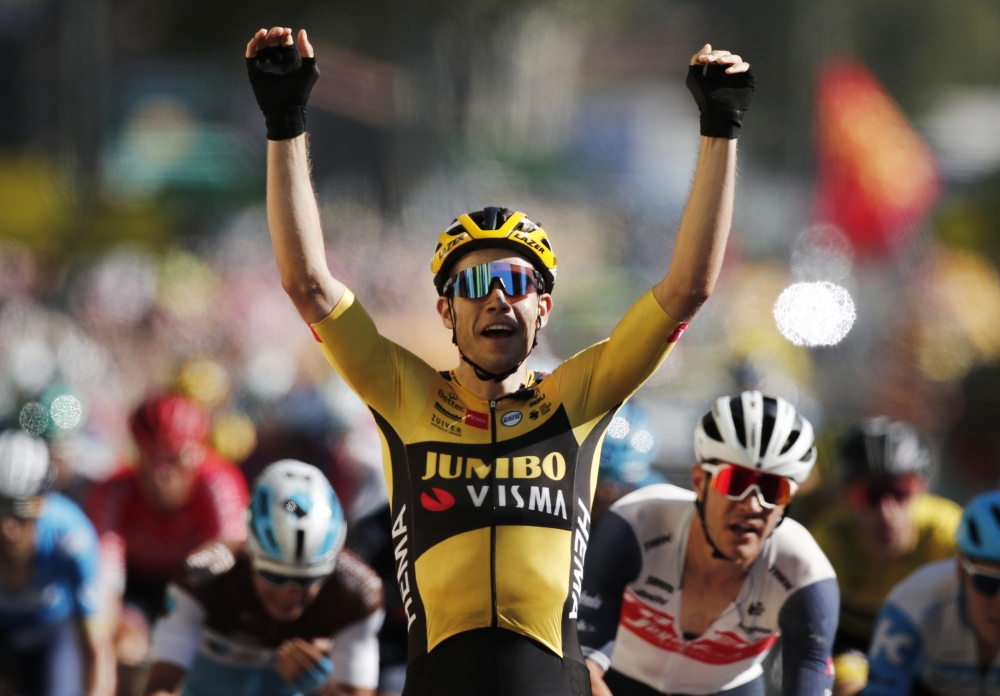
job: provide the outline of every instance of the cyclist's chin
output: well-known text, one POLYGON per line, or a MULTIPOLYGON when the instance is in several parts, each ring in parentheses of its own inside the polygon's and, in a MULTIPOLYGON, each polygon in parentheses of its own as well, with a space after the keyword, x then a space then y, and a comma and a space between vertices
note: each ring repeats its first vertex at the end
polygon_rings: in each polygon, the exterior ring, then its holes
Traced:
POLYGON ((263 606, 267 612, 274 620, 282 622, 288 622, 297 620, 303 613, 308 603, 302 599, 291 601, 285 601, 277 600, 272 597, 261 597, 263 606))
POLYGON ((502 373, 521 363, 526 358, 527 350, 522 341, 506 340, 500 342, 489 338, 482 341, 477 341, 474 349, 468 351, 463 348, 463 353, 483 368, 493 373, 502 373))
POLYGON ((741 565, 748 565, 754 561, 760 552, 763 544, 763 537, 755 532, 748 532, 728 526, 725 534, 726 548, 724 552, 728 557, 741 565))

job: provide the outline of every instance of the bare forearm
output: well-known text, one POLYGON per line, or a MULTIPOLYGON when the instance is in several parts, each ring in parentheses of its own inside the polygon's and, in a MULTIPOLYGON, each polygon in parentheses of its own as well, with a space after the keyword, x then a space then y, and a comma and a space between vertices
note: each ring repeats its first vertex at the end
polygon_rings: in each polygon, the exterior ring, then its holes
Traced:
POLYGON ((267 209, 270 231, 283 286, 304 319, 311 324, 320 321, 328 315, 343 296, 344 286, 333 278, 327 266, 319 212, 310 177, 306 137, 302 135, 288 140, 268 141, 267 209))
POLYGON ((665 278, 653 288, 654 296, 669 315, 679 321, 690 320, 712 292, 721 267, 732 219, 736 172, 736 141, 702 136, 697 167, 691 193, 682 218, 669 270, 665 278))
POLYGON ((80 642, 85 692, 89 696, 110 696, 114 693, 115 662, 109 639, 103 630, 90 622, 82 622, 77 630, 80 642))

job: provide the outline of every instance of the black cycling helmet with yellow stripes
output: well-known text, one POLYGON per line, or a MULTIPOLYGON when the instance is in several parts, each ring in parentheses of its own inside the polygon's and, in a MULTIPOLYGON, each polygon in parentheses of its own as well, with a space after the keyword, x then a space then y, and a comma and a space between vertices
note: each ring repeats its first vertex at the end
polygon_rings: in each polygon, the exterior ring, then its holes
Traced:
POLYGON ((546 233, 539 225, 528 219, 524 213, 511 211, 507 208, 490 206, 478 211, 461 215, 439 236, 431 264, 434 282, 440 296, 444 294, 444 286, 456 261, 467 253, 478 249, 499 247, 509 249, 527 258, 544 279, 544 292, 551 292, 554 286, 557 270, 557 261, 546 233))

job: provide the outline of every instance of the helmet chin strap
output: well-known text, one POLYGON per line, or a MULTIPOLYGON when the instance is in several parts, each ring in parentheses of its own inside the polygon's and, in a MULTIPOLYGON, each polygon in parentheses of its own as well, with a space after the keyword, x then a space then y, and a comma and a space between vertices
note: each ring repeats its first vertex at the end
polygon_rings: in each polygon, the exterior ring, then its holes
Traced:
POLYGON ((695 504, 699 517, 705 538, 712 550, 712 557, 715 558, 735 563, 736 561, 722 553, 712 539, 710 535, 707 527, 705 511, 705 502, 707 502, 708 492, 708 480, 707 477, 703 490, 703 495, 704 501, 696 499, 695 504))
POLYGON ((457 346, 461 359, 472 367, 477 378, 481 381, 493 381, 498 384, 517 371, 530 355, 533 350, 537 345, 537 333, 540 328, 540 315, 536 317, 536 329, 532 345, 526 355, 509 370, 499 373, 491 372, 481 367, 466 356, 459 346, 457 340, 457 320, 453 304, 453 298, 449 294, 448 299, 449 311, 453 325, 452 332, 452 338, 453 344, 457 346))

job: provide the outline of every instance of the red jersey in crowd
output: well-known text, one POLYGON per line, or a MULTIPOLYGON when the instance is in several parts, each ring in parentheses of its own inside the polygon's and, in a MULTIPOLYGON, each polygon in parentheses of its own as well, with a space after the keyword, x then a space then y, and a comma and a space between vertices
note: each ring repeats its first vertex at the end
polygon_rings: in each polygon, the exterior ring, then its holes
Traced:
POLYGON ((166 583, 195 548, 210 540, 217 539, 240 541, 245 539, 245 511, 248 504, 248 492, 245 480, 240 470, 217 453, 209 450, 199 468, 189 501, 179 509, 167 512, 157 509, 142 496, 137 473, 134 469, 123 471, 95 487, 88 501, 87 511, 100 537, 102 562, 107 580, 123 588, 126 572, 153 583, 166 583))

